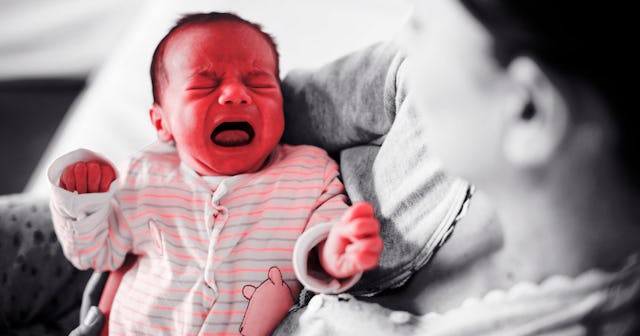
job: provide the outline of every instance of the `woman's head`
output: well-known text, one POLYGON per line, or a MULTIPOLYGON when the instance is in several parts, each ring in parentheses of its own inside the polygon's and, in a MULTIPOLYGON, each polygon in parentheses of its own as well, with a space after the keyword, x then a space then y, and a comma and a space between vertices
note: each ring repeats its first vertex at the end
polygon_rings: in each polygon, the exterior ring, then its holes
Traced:
MULTIPOLYGON (((638 142, 633 135, 638 123, 629 109, 629 88, 622 87, 621 80, 631 75, 630 34, 623 19, 624 9, 600 3, 578 2, 486 0, 429 0, 415 2, 415 10, 408 27, 408 36, 404 41, 409 53, 414 87, 413 98, 424 116, 432 146, 450 171, 488 188, 511 182, 510 177, 523 178, 535 171, 548 170, 561 163, 595 160, 601 153, 622 149, 633 148, 638 142)), ((631 165, 637 161, 632 151, 625 150, 624 162, 631 165)))
MULTIPOLYGON (((623 157, 627 164, 637 167, 636 144, 640 144, 635 136, 639 123, 634 111, 631 111, 631 87, 623 85, 634 79, 635 74, 632 70, 636 65, 637 60, 632 54, 634 38, 630 15, 633 11, 626 5, 589 1, 579 1, 521 0, 517 1, 501 0, 460 0, 466 9, 487 28, 493 37, 493 55, 505 67, 520 55, 528 55, 547 67, 563 76, 584 82, 593 88, 595 94, 603 101, 618 133, 623 157)), ((580 119, 580 111, 574 111, 573 119, 580 119)))

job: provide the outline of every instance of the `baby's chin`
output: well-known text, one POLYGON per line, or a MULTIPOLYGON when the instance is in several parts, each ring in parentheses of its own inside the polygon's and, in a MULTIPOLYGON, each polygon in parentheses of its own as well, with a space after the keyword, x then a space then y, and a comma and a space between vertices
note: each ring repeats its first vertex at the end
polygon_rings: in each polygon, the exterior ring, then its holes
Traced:
POLYGON ((214 160, 201 160, 193 159, 188 164, 183 158, 183 161, 192 169, 202 176, 230 176, 256 172, 261 169, 266 159, 261 157, 243 155, 245 156, 235 157, 218 158, 214 160))

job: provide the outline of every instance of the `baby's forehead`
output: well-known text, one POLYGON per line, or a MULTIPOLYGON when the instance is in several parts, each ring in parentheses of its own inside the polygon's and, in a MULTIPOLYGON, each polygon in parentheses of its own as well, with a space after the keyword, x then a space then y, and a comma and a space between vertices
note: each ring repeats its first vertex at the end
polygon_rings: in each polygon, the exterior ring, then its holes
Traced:
MULTIPOLYGON (((189 23, 176 28, 170 32, 167 38, 167 44, 170 45, 177 39, 194 39, 203 36, 207 36, 213 33, 219 33, 223 35, 243 35, 244 38, 232 39, 227 39, 227 44, 233 44, 237 45, 242 44, 246 44, 248 38, 257 38, 269 45, 270 43, 265 36, 265 33, 247 23, 228 20, 220 20, 222 21, 202 22, 189 23)), ((223 48, 225 46, 219 46, 223 48)))
MULTIPOLYGON (((272 41, 270 41, 265 33, 247 23, 227 20, 227 21, 204 22, 192 23, 179 27, 171 32, 167 39, 165 49, 165 57, 167 50, 175 49, 182 50, 185 48, 198 48, 204 51, 204 47, 212 49, 217 49, 224 50, 234 46, 249 48, 257 52, 261 50, 267 50, 272 53, 277 61, 278 57, 276 48, 272 41), (217 34, 218 32, 222 36, 235 36, 238 38, 228 38, 224 39, 224 44, 209 42, 212 38, 211 34, 217 34), (191 44, 196 41, 202 44, 191 44), (260 45, 267 48, 260 48, 260 45)), ((214 35, 213 39, 217 39, 214 35)))

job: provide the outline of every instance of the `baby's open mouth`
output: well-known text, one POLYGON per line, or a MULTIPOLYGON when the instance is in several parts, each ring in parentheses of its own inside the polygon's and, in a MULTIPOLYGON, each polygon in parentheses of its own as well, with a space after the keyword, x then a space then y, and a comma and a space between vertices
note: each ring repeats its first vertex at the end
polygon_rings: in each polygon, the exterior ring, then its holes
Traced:
POLYGON ((250 124, 246 122, 224 122, 214 129, 211 135, 211 140, 217 145, 225 147, 232 147, 248 145, 253 140, 255 133, 250 124))

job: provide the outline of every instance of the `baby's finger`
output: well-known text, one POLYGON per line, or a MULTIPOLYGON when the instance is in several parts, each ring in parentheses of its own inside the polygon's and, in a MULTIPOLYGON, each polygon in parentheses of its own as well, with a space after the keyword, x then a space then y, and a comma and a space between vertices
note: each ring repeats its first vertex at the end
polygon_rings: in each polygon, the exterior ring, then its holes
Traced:
POLYGON ((384 247, 382 239, 378 236, 376 237, 369 238, 358 240, 353 242, 350 246, 355 246, 352 248, 359 249, 355 251, 363 251, 377 253, 381 253, 384 247))
POLYGON ((382 240, 379 238, 372 238, 368 239, 364 239, 355 241, 351 244, 346 247, 345 251, 345 255, 351 258, 359 259, 360 256, 369 254, 378 255, 382 252, 383 246, 382 240))
POLYGON ((349 221, 359 217, 374 217, 375 213, 373 207, 367 202, 361 202, 355 204, 344 213, 343 220, 345 221, 349 221))
POLYGON ((85 162, 79 162, 74 165, 74 173, 76 185, 76 189, 80 195, 87 192, 87 167, 85 162))
POLYGON ((63 188, 67 190, 72 192, 75 191, 75 179, 73 170, 74 166, 75 165, 68 165, 63 171, 60 180, 61 186, 64 185, 63 188))
POLYGON ((374 242, 370 242, 360 241, 353 244, 349 245, 345 251, 344 258, 345 259, 350 261, 346 264, 354 265, 358 265, 360 270, 367 270, 372 268, 376 266, 380 260, 380 253, 382 250, 381 244, 380 246, 374 242))
POLYGON ((92 193, 99 192, 100 188, 101 176, 101 169, 99 164, 94 161, 90 161, 92 162, 87 163, 87 184, 88 192, 92 193))
POLYGON ((360 268, 361 271, 365 271, 370 270, 378 266, 379 262, 379 258, 380 256, 379 254, 371 253, 364 253, 359 256, 359 260, 360 260, 359 264, 360 268))
POLYGON ((375 236, 379 235, 380 231, 380 226, 378 221, 374 218, 355 218, 349 222, 345 223, 341 229, 346 238, 352 239, 361 239, 375 236))
POLYGON ((66 185, 63 180, 62 177, 61 177, 59 181, 59 185, 57 185, 61 188, 66 190, 67 189, 66 185))
POLYGON ((115 178, 115 173, 113 169, 110 165, 101 165, 101 171, 100 192, 104 192, 108 191, 111 183, 115 178))

